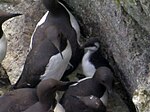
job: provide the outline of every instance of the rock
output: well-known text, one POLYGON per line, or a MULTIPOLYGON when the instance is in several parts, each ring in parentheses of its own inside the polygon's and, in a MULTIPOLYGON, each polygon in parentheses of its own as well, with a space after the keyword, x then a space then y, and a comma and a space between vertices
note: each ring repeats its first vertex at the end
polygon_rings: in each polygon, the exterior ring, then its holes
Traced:
MULTIPOLYGON (((100 38, 102 47, 103 53, 107 59, 109 59, 110 63, 114 69, 116 74, 116 79, 120 84, 117 85, 122 87, 115 87, 121 89, 117 90, 115 91, 120 91, 120 95, 124 100, 128 106, 131 112, 135 112, 136 110, 134 106, 132 101, 132 97, 134 97, 135 93, 140 93, 142 87, 148 94, 148 90, 150 82, 149 68, 148 66, 150 62, 150 51, 149 47, 150 43, 150 34, 149 36, 150 30, 150 8, 149 6, 150 2, 147 0, 109 0, 65 0, 70 7, 74 10, 74 14, 76 14, 76 17, 80 20, 80 24, 83 30, 82 31, 86 38, 94 37, 95 36, 100 38), (122 89, 122 91, 119 90, 122 89)), ((135 104, 139 110, 139 111, 143 112, 147 112, 149 106, 145 106, 141 107, 137 104, 135 104)), ((149 102, 148 98, 144 98, 145 102, 149 102)), ((137 98, 143 98, 140 96, 144 94, 142 94, 137 98)))
POLYGON ((31 36, 36 24, 43 15, 44 13, 44 9, 41 5, 41 4, 40 0, 24 0, 26 1, 20 0, 21 1, 17 0, 19 2, 15 3, 1 3, 0 5, 0 9, 1 9, 8 12, 22 13, 23 15, 12 19, 7 21, 3 24, 4 33, 6 34, 6 38, 8 39, 8 51, 5 59, 2 64, 3 64, 4 68, 6 69, 9 76, 12 84, 13 84, 16 82, 22 71, 25 60, 27 54, 31 36))
POLYGON ((135 91, 133 97, 133 101, 138 108, 139 111, 142 112, 150 112, 150 87, 146 88, 144 87, 140 87, 142 88, 137 88, 139 89, 135 91))
POLYGON ((6 93, 4 92, 8 90, 7 89, 11 84, 8 76, 6 71, 0 63, 0 96, 4 93, 6 93))

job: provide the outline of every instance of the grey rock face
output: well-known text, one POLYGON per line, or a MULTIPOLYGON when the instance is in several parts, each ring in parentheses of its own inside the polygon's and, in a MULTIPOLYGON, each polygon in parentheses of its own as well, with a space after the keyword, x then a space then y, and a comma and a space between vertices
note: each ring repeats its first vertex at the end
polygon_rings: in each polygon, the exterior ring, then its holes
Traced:
MULTIPOLYGON (((150 1, 146 0, 109 0, 73 0, 75 1, 69 0, 65 0, 75 11, 75 13, 81 21, 81 25, 84 29, 83 32, 86 37, 90 37, 97 36, 100 38, 104 53, 107 56, 115 70, 117 79, 122 83, 125 90, 129 96, 127 96, 133 98, 135 94, 139 93, 141 89, 145 88, 144 91, 148 92, 148 90, 150 82, 149 68, 150 58, 150 29, 149 31, 150 21, 149 17, 150 12, 149 8, 150 1)), ((148 112, 147 110, 149 106, 148 105, 141 109, 135 102, 140 112, 148 112)), ((145 98, 144 103, 149 104, 150 106, 149 100, 145 98)), ((131 109, 130 105, 128 105, 131 109)), ((125 96, 124 92, 123 93, 125 96)))
POLYGON ((9 3, 0 3, 0 9, 9 12, 20 13, 24 14, 23 15, 12 19, 7 21, 3 24, 3 29, 7 39, 8 39, 8 51, 5 59, 2 64, 3 64, 4 68, 6 69, 9 76, 12 84, 13 84, 16 82, 22 71, 23 65, 25 61, 26 56, 28 52, 28 49, 30 41, 31 36, 36 24, 43 15, 44 13, 44 9, 41 4, 40 0, 17 0, 17 2, 13 2, 10 0, 9 1, 9 3))

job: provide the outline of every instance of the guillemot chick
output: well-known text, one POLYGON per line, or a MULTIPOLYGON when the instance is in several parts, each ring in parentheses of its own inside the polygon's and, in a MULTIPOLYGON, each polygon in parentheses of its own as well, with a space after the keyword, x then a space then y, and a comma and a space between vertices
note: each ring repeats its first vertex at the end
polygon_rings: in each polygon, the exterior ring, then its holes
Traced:
POLYGON ((79 31, 79 27, 74 17, 64 5, 56 0, 42 0, 43 3, 47 10, 48 10, 42 18, 38 23, 35 29, 31 38, 30 48, 30 52, 27 56, 22 74, 17 82, 14 86, 14 88, 30 87, 34 87, 42 80, 49 79, 47 78, 52 78, 57 80, 61 79, 65 71, 68 67, 69 65, 73 65, 74 66, 79 61, 74 61, 75 64, 72 64, 72 59, 73 61, 75 57, 76 59, 76 53, 80 53, 81 52, 77 50, 79 49, 78 39, 80 36, 79 31))
POLYGON ((104 66, 110 68, 112 70, 111 66, 110 66, 108 61, 103 57, 100 49, 100 42, 98 38, 90 38, 83 46, 84 51, 85 51, 84 55, 82 59, 82 66, 83 74, 87 77, 92 77, 94 74, 97 68, 104 66))

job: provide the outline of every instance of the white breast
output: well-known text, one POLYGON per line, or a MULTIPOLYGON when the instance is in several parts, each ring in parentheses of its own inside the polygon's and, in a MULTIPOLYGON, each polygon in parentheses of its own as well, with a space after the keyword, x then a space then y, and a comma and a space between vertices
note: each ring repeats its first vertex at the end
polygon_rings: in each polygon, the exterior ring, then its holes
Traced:
POLYGON ((108 94, 107 89, 104 94, 100 99, 103 103, 106 107, 107 106, 108 98, 108 94))
POLYGON ((56 108, 55 106, 54 112, 65 112, 65 110, 61 104, 57 103, 56 108))
POLYGON ((32 48, 33 37, 38 27, 42 25, 46 20, 47 16, 49 12, 48 10, 45 14, 37 24, 35 29, 34 30, 33 34, 32 34, 30 43, 29 52, 32 48))
POLYGON ((4 35, 3 35, 1 39, 0 40, 0 64, 2 62, 6 55, 7 47, 7 40, 4 35))
POLYGON ((83 72, 86 77, 93 77, 94 74, 96 70, 94 66, 93 66, 89 60, 90 60, 90 58, 91 52, 89 51, 87 51, 83 57, 82 62, 82 66, 83 72))
POLYGON ((73 15, 71 13, 63 4, 59 2, 59 4, 60 4, 65 8, 68 13, 70 17, 71 26, 73 27, 75 31, 76 31, 78 44, 80 44, 79 40, 80 38, 80 29, 79 25, 77 21, 73 15))
POLYGON ((72 55, 72 52, 71 47, 69 41, 67 41, 67 46, 63 52, 62 51, 63 59, 62 58, 59 52, 58 54, 57 54, 51 57, 47 66, 45 72, 41 77, 42 80, 49 79, 47 78, 52 78, 58 80, 60 80, 64 73, 68 65, 72 55))

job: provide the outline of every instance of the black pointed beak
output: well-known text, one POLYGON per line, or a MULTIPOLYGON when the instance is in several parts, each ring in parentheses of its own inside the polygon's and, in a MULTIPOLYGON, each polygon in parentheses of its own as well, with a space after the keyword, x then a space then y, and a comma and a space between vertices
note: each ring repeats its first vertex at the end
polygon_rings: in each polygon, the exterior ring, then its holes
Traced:
POLYGON ((59 42, 52 42, 53 44, 56 48, 60 54, 62 58, 63 59, 64 59, 63 55, 60 49, 60 47, 58 43, 59 42))
POLYGON ((55 46, 58 50, 62 58, 63 59, 64 59, 63 55, 59 48, 60 47, 55 46))
POLYGON ((57 40, 52 41, 53 44, 56 48, 60 54, 62 58, 63 59, 64 59, 63 55, 61 51, 61 45, 59 44, 61 44, 59 39, 57 40))
POLYGON ((60 55, 61 55, 62 59, 64 59, 63 55, 61 51, 59 51, 60 55))
POLYGON ((13 17, 19 16, 23 14, 17 13, 12 15, 14 16, 13 17))
POLYGON ((23 14, 18 13, 12 14, 14 13, 10 14, 12 13, 8 13, 6 16, 6 20, 11 18, 14 17, 22 15, 23 14))
POLYGON ((7 20, 14 17, 22 15, 23 14, 17 13, 13 14, 15 13, 9 13, 1 12, 0 15, 1 19, 0 24, 1 24, 7 20))

